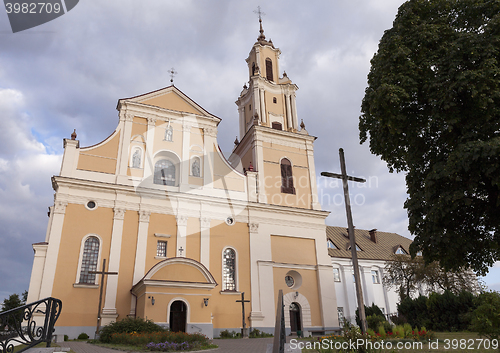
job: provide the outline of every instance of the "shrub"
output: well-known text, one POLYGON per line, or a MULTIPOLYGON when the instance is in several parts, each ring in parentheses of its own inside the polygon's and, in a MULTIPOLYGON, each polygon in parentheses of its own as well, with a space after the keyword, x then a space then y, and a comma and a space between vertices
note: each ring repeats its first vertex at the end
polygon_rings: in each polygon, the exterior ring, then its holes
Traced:
POLYGON ((167 331, 162 327, 156 324, 150 320, 145 320, 141 318, 126 318, 119 321, 113 322, 106 326, 101 329, 99 337, 99 341, 106 343, 110 343, 113 334, 128 333, 144 333, 163 332, 167 331))
MULTIPOLYGON (((81 333, 78 337, 78 339, 84 340, 82 339, 88 339, 89 337, 86 333, 81 333)), ((65 339, 66 341, 66 337, 65 335, 65 339)))
POLYGON ((271 334, 266 333, 261 331, 257 329, 253 329, 249 334, 249 337, 252 338, 258 338, 269 337, 273 337, 273 335, 271 334))
POLYGON ((68 341, 69 340, 69 336, 68 335, 64 335, 64 341, 68 341))
MULTIPOLYGON (((189 349, 194 348, 199 346, 208 344, 209 342, 208 338, 204 335, 199 333, 195 333, 191 334, 182 332, 173 332, 165 330, 161 332, 143 333, 115 333, 111 335, 110 343, 137 346, 144 346, 151 343, 158 344, 160 343, 165 344, 177 344, 180 348, 182 343, 189 344, 189 349)), ((161 350, 158 345, 155 350, 161 350)))
POLYGON ((486 337, 490 339, 500 339, 500 292, 484 292, 477 297, 475 301, 477 308, 473 311, 470 329, 479 333, 482 337, 486 337))
POLYGON ((219 338, 224 339, 231 338, 235 338, 236 332, 234 331, 228 331, 227 329, 222 331, 221 331, 219 335, 219 338))
MULTIPOLYGON (((368 321, 368 316, 376 315, 378 316, 382 316, 385 321, 385 317, 382 311, 378 306, 373 303, 372 306, 368 307, 365 304, 365 315, 368 321)), ((359 311, 357 308, 356 313, 356 323, 360 328, 361 326, 361 321, 359 317, 359 311)), ((376 330, 378 327, 378 325, 371 329, 376 330)))
POLYGON ((379 330, 378 328, 380 336, 385 339, 387 335, 386 331, 385 330, 383 325, 380 325, 379 330))
POLYGON ((390 322, 386 321, 385 321, 382 323, 385 331, 388 332, 392 332, 393 326, 390 322))

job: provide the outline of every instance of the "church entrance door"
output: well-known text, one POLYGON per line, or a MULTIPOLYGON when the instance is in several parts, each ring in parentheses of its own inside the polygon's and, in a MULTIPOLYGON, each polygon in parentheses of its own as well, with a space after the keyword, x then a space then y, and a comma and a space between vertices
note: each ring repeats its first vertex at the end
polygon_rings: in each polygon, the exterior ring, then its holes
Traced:
POLYGON ((182 301, 178 300, 173 302, 170 307, 170 318, 169 316, 170 330, 173 332, 180 332, 178 331, 184 332, 186 331, 186 327, 187 309, 186 304, 182 301))
POLYGON ((290 318, 291 331, 293 332, 302 331, 301 314, 301 310, 299 304, 298 304, 294 302, 292 303, 291 303, 289 308, 290 318))

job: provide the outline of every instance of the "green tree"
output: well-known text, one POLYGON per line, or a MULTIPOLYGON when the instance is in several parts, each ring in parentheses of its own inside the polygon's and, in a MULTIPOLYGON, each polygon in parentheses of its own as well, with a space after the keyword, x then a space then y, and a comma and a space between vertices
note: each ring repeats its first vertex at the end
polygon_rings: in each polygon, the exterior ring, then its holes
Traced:
POLYGON ((470 327, 471 330, 476 331, 482 336, 492 339, 500 339, 500 292, 483 292, 476 299, 478 307, 474 311, 472 317, 472 323, 470 327))
POLYGON ((483 275, 494 262, 500 258, 500 0, 409 0, 400 7, 392 28, 385 32, 380 42, 378 52, 373 57, 359 123, 361 144, 369 139, 370 150, 387 162, 390 171, 405 172, 408 196, 405 206, 409 216, 409 230, 416 237, 410 249, 413 256, 420 250, 428 263, 437 260, 447 269, 457 269, 466 266, 483 275))
POLYGON ((9 296, 9 298, 4 299, 2 306, 2 312, 10 310, 18 307, 24 305, 24 304, 20 298, 19 295, 14 293, 9 296))
POLYGON ((392 256, 391 260, 386 263, 383 280, 384 284, 387 288, 398 287, 398 290, 401 301, 417 291, 419 286, 422 282, 422 270, 424 267, 424 260, 419 256, 412 258, 410 256, 401 254, 396 254, 392 256))

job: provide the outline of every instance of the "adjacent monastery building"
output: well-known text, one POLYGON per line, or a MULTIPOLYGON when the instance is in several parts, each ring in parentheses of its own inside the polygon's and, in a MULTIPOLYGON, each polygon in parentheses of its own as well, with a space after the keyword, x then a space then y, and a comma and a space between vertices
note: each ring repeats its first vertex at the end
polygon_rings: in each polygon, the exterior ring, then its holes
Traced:
POLYGON ((274 330, 278 290, 283 289, 287 330, 331 330, 339 327, 332 262, 326 247, 326 211, 322 211, 318 202, 313 147, 314 138, 298 122, 295 94, 298 88, 285 74, 279 78, 279 49, 266 39, 261 25, 260 34, 247 59, 249 81, 236 101, 239 113, 239 135, 232 155, 226 161, 217 144, 217 131, 221 119, 208 112, 173 85, 156 91, 118 101, 118 127, 108 138, 94 146, 82 147, 75 136, 64 140, 64 154, 60 174, 51 178, 55 193, 45 240, 33 245, 35 255, 27 302, 51 296, 62 300, 63 308, 55 332, 74 338, 83 332, 93 336, 97 323, 100 285, 103 289, 100 326, 130 316, 150 319, 175 331, 201 332, 212 338, 225 329, 239 331, 242 325, 241 293, 245 292, 245 326, 269 332, 274 330), (92 272, 102 270, 117 273, 107 275, 101 284, 101 276, 92 272))

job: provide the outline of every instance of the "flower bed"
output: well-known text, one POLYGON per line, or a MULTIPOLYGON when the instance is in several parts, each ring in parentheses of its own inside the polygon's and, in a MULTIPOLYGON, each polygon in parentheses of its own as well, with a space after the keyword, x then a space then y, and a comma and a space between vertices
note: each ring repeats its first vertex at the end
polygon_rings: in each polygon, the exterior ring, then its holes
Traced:
POLYGON ((115 333, 111 335, 111 343, 115 344, 142 347, 154 351, 167 351, 192 350, 201 349, 205 347, 209 347, 210 343, 208 337, 202 334, 197 333, 189 334, 190 333, 163 331, 165 332, 141 333, 134 332, 130 333, 115 333))

